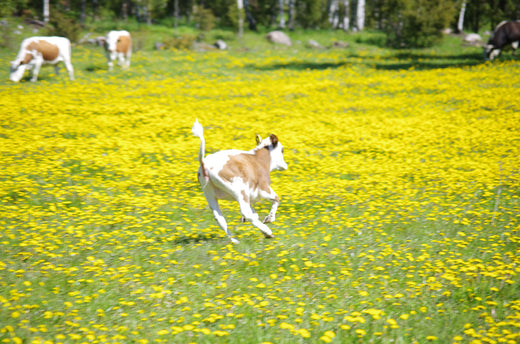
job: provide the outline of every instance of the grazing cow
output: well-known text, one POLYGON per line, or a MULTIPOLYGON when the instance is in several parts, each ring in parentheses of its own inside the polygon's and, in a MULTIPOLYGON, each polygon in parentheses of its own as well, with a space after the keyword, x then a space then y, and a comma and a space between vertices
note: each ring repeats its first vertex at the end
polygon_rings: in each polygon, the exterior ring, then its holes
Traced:
POLYGON ((68 38, 52 36, 53 37, 33 37, 23 40, 21 47, 16 59, 11 62, 10 76, 10 80, 17 82, 21 80, 26 69, 33 69, 31 81, 36 81, 42 64, 51 64, 55 65, 56 74, 59 70, 57 63, 62 62, 64 63, 69 74, 70 80, 74 80, 74 74, 73 67, 71 63, 71 44, 68 38))
POLYGON ((226 221, 219 207, 218 199, 236 200, 239 204, 243 220, 247 220, 262 231, 266 238, 273 238, 272 231, 264 224, 268 222, 274 222, 277 208, 280 201, 277 195, 270 186, 270 172, 276 170, 284 170, 288 168, 283 156, 283 147, 274 134, 263 140, 257 134, 257 146, 250 151, 230 150, 220 151, 205 157, 205 143, 202 125, 196 120, 192 128, 193 134, 201 139, 199 154, 200 167, 198 171, 198 179, 208 203, 218 224, 226 233, 233 243, 240 243, 237 239, 233 238, 227 227, 226 221), (271 209, 267 217, 262 221, 251 205, 261 199, 267 199, 271 201, 271 209))
POLYGON ((484 54, 486 59, 492 60, 497 57, 498 57, 502 50, 506 45, 511 44, 513 49, 514 55, 518 47, 520 39, 520 21, 511 21, 509 22, 503 21, 498 24, 488 42, 484 47, 484 54))
POLYGON ((130 32, 123 30, 120 31, 110 31, 105 39, 104 37, 100 39, 101 43, 105 49, 106 53, 109 70, 113 70, 113 61, 117 59, 118 60, 118 64, 124 68, 129 68, 132 51, 132 42, 130 32))

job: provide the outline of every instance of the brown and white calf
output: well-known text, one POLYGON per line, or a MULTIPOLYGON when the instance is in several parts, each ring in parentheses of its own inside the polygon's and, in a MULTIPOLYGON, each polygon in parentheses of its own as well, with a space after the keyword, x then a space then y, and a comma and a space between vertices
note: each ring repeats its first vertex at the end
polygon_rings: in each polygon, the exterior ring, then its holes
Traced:
POLYGON ((59 70, 57 65, 60 61, 64 63, 69 74, 70 80, 74 80, 74 74, 73 67, 71 63, 71 44, 68 38, 52 36, 53 37, 33 37, 23 40, 17 58, 11 62, 10 76, 10 80, 17 82, 21 80, 26 69, 33 69, 31 81, 37 81, 39 70, 43 64, 50 64, 55 65, 56 74, 59 70))
POLYGON ((113 61, 117 59, 118 60, 118 64, 124 68, 129 68, 130 64, 131 57, 132 51, 132 41, 131 36, 129 32, 124 30, 118 31, 112 31, 108 32, 107 36, 100 39, 101 45, 105 48, 108 66, 109 70, 113 70, 113 61))
POLYGON ((503 48, 509 44, 511 44, 513 50, 513 54, 515 54, 517 47, 518 49, 520 38, 520 21, 503 21, 498 24, 488 42, 484 47, 484 54, 486 59, 492 60, 500 55, 503 48))
POLYGON ((232 242, 236 244, 238 240, 233 237, 228 229, 226 221, 219 207, 218 199, 235 200, 239 203, 241 213, 244 219, 249 221, 255 226, 261 230, 266 238, 273 238, 272 232, 265 223, 274 221, 280 199, 270 186, 270 171, 284 170, 288 168, 284 160, 282 145, 274 134, 263 140, 257 135, 257 146, 250 151, 232 150, 223 150, 204 157, 205 151, 205 142, 202 125, 196 120, 192 128, 193 134, 200 138, 199 161, 198 179, 208 203, 218 224, 226 233, 232 242), (271 210, 262 222, 252 206, 257 200, 266 199, 271 201, 271 210))

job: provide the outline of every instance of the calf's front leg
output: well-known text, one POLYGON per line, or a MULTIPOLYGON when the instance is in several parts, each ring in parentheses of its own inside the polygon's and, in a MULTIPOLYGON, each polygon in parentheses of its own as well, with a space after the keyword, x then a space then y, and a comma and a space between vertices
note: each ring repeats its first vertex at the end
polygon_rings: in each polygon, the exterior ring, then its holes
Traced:
POLYGON ((270 193, 266 194, 265 198, 270 200, 272 204, 271 207, 269 214, 264 218, 263 223, 267 223, 276 221, 275 220, 276 212, 278 207, 280 203, 280 200, 277 194, 271 189, 270 188, 270 193))

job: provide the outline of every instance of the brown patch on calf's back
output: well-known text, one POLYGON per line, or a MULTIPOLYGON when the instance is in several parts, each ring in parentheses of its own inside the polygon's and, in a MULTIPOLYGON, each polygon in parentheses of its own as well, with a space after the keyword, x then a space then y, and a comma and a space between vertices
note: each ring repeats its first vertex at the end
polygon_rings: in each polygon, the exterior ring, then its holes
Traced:
POLYGON ((38 44, 36 50, 40 52, 42 56, 45 61, 52 61, 56 59, 59 55, 59 50, 58 46, 55 45, 43 40, 39 40, 38 43, 34 42, 29 45, 30 46, 34 43, 38 44))
POLYGON ((253 154, 243 153, 230 156, 228 161, 218 173, 221 178, 227 181, 231 181, 234 177, 239 177, 250 187, 254 189, 269 190, 270 180, 269 170, 270 162, 270 152, 266 149, 259 149, 253 154))
POLYGON ((116 46, 116 52, 126 53, 130 50, 131 46, 131 40, 130 36, 119 36, 116 46))

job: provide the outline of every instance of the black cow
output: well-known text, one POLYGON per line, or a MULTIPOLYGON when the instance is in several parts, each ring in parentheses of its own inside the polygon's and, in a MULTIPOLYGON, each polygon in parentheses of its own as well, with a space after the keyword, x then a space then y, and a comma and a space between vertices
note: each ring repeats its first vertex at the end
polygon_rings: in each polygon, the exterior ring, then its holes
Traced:
POLYGON ((513 53, 515 54, 517 47, 518 49, 520 38, 520 21, 503 21, 498 24, 488 42, 484 47, 484 54, 486 59, 492 60, 496 57, 498 57, 501 51, 506 45, 511 44, 513 49, 513 53))

